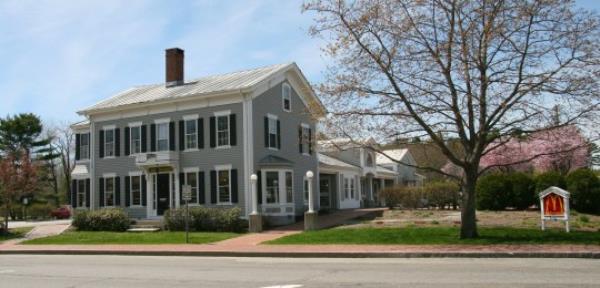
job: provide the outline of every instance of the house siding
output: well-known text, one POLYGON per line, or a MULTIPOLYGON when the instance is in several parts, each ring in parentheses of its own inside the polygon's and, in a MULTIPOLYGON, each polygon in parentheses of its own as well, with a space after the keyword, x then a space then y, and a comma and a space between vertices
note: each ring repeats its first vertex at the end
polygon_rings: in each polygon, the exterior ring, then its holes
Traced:
POLYGON ((307 171, 310 170, 314 172, 313 185, 313 190, 317 196, 315 200, 315 207, 318 207, 318 165, 316 143, 315 137, 316 133, 316 122, 312 118, 310 113, 295 90, 291 87, 291 112, 284 111, 282 103, 282 87, 283 83, 290 83, 285 80, 284 81, 272 87, 253 100, 253 128, 254 172, 262 168, 258 165, 260 160, 269 155, 281 157, 293 162, 291 169, 293 170, 293 191, 296 217, 304 214, 305 208, 303 192, 303 180, 307 171), (267 114, 276 115, 280 122, 281 144, 281 148, 277 150, 270 149, 265 147, 264 132, 265 134, 264 119, 267 114), (299 150, 298 130, 301 123, 308 124, 312 130, 312 140, 313 144, 312 155, 302 155, 299 150))
POLYGON ((125 146, 124 128, 131 122, 142 122, 142 125, 147 125, 148 133, 146 139, 149 153, 151 148, 150 126, 157 119, 168 118, 175 123, 175 151, 179 153, 180 173, 186 167, 196 167, 205 172, 204 193, 206 206, 216 206, 210 202, 210 181, 209 177, 210 171, 215 169, 215 165, 231 164, 233 169, 238 169, 238 203, 234 206, 239 206, 245 214, 245 203, 243 174, 243 157, 242 124, 243 118, 242 103, 229 104, 175 112, 163 113, 106 121, 94 122, 94 141, 93 145, 95 161, 93 194, 94 200, 94 208, 99 208, 100 193, 98 180, 106 173, 115 173, 122 178, 120 182, 120 202, 132 218, 146 218, 146 207, 125 207, 125 182, 122 177, 128 176, 129 172, 142 171, 135 163, 135 156, 124 156, 125 146), (210 148, 210 123, 209 119, 215 112, 229 110, 236 115, 236 145, 229 148, 210 148), (195 114, 204 119, 204 147, 196 151, 179 151, 179 121, 183 119, 183 115, 195 114), (99 143, 98 136, 103 127, 109 125, 116 125, 120 134, 120 156, 113 158, 99 158, 99 143))

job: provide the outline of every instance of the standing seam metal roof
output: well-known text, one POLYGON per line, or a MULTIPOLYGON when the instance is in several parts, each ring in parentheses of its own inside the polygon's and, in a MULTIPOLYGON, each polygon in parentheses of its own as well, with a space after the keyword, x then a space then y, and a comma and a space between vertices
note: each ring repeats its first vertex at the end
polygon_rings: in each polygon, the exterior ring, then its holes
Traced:
POLYGON ((249 70, 240 71, 226 74, 209 76, 196 79, 183 84, 171 87, 166 87, 164 83, 140 86, 135 87, 128 89, 83 110, 82 112, 118 107, 125 105, 147 103, 160 100, 174 99, 194 95, 224 92, 238 90, 252 87, 263 80, 280 71, 290 68, 295 63, 285 63, 249 70))

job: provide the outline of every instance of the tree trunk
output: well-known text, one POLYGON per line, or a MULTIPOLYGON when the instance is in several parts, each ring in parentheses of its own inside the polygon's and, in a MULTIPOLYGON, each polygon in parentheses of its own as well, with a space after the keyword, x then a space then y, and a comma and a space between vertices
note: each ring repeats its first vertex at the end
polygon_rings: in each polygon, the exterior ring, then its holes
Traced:
POLYGON ((475 195, 476 197, 475 189, 478 176, 476 171, 469 171, 472 169, 465 169, 465 181, 463 185, 463 190, 461 210, 461 225, 460 238, 463 239, 475 238, 478 237, 476 218, 476 214, 475 195))

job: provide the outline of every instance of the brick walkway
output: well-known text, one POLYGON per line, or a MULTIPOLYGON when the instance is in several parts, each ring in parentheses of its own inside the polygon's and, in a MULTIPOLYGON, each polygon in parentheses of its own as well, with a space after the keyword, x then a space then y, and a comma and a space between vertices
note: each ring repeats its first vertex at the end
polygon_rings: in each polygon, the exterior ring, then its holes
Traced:
MULTIPOLYGON (((311 257, 573 257, 600 258, 600 245, 448 245, 260 245, 260 243, 288 235, 302 232, 303 222, 256 234, 249 234, 219 242, 208 244, 191 244, 131 245, 16 245, 8 243, 0 244, 0 253, 76 254, 107 254, 152 255, 205 256, 236 256, 311 257)), ((327 227, 341 223, 350 219, 379 211, 375 209, 358 209, 356 210, 343 211, 319 217, 322 227, 327 227)))

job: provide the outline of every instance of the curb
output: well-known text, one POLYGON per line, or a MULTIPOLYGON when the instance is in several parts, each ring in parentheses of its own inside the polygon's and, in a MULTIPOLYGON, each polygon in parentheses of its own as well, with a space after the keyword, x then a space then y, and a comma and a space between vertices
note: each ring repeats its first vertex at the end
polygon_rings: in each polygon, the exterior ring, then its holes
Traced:
POLYGON ((0 250, 0 255, 111 255, 134 256, 153 256, 204 257, 266 257, 289 258, 568 258, 591 259, 600 259, 600 252, 388 252, 379 253, 375 252, 243 252, 221 251, 114 251, 92 250, 0 250))

